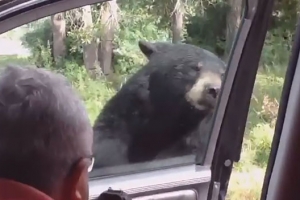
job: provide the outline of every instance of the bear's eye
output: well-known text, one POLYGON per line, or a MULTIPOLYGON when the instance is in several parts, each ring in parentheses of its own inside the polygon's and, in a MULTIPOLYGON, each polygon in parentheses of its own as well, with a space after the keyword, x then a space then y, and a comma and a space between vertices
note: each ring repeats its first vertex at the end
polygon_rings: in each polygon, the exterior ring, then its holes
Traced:
POLYGON ((196 71, 200 71, 201 69, 201 67, 197 66, 192 66, 192 69, 196 71))

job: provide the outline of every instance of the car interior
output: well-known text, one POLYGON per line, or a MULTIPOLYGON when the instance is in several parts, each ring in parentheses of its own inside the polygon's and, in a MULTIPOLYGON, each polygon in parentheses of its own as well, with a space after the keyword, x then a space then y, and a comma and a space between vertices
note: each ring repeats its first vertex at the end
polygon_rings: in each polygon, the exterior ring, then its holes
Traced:
MULTIPOLYGON (((160 200, 178 199, 191 200, 216 200, 226 199, 229 183, 235 163, 238 163, 240 159, 250 103, 263 47, 273 11, 275 0, 260 1, 256 0, 243 0, 240 16, 241 20, 234 40, 231 45, 226 64, 226 70, 220 95, 210 123, 206 129, 207 135, 201 137, 201 149, 198 145, 195 151, 179 155, 168 156, 137 163, 121 163, 94 168, 90 173, 89 189, 90 193, 90 199, 94 199, 109 188, 125 191, 132 199, 145 200, 151 199, 160 200)), ((300 137, 298 123, 300 116, 300 86, 300 63, 299 59, 300 51, 300 30, 298 22, 293 42, 293 47, 285 77, 273 139, 267 167, 261 192, 261 200, 269 200, 298 199, 298 192, 297 187, 300 183, 300 175, 298 157, 300 137)), ((78 9, 90 6, 95 10, 109 1, 101 0, 2 0, 0 4, 0 35, 28 24, 42 24, 51 21, 51 16, 64 12, 70 14, 73 18, 79 13, 78 9)), ((78 27, 76 26, 82 22, 75 21, 75 32, 78 27)), ((139 38, 134 38, 137 47, 139 38)), ((106 160, 114 155, 105 155, 106 160)), ((75 35, 81 33, 76 31, 75 35)))

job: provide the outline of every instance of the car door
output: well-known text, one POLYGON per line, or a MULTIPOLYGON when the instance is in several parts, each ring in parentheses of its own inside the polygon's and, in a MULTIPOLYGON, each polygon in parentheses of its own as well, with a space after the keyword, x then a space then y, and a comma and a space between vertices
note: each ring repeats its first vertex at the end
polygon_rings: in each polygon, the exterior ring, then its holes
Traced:
MULTIPOLYGON (((109 188, 125 190, 132 198, 141 199, 171 199, 175 198, 192 199, 221 199, 225 198, 233 164, 239 160, 245 125, 252 91, 260 57, 270 17, 272 12, 273 0, 258 1, 254 0, 245 0, 241 9, 241 22, 228 54, 227 70, 224 76, 223 86, 216 110, 210 119, 205 131, 206 135, 201 137, 202 143, 198 146, 194 154, 190 153, 149 161, 145 163, 125 164, 117 164, 113 166, 95 168, 90 174, 90 199, 94 198, 109 188)), ((58 13, 84 6, 104 2, 103 0, 33 0, 13 0, 0 2, 0 33, 4 33, 15 28, 42 18, 58 13)), ((113 151, 107 151, 104 158, 108 160, 114 157, 113 151)), ((200 28, 194 32, 200 34, 200 28)), ((149 6, 156 5, 152 1, 149 6)), ((113 146, 108 142, 106 146, 113 146)), ((122 159, 115 159, 118 163, 122 159)), ((190 25, 190 29, 196 28, 190 25)))
POLYGON ((299 182, 299 164, 298 160, 299 154, 299 116, 299 66, 300 35, 299 24, 299 19, 296 27, 294 39, 292 44, 293 46, 292 51, 285 76, 284 81, 276 124, 275 130, 271 147, 271 150, 265 175, 263 185, 261 196, 260 200, 269 199, 297 199, 299 195, 297 186, 299 182))
MULTIPOLYGON (((219 121, 220 125, 218 131, 216 129, 216 134, 218 137, 215 144, 217 144, 214 153, 212 164, 212 179, 210 185, 209 198, 218 193, 219 199, 224 199, 226 195, 229 181, 233 165, 233 163, 239 161, 240 157, 246 122, 252 93, 261 52, 273 7, 273 1, 265 2, 261 2, 249 1, 249 7, 248 7, 250 14, 245 19, 245 27, 247 23, 251 23, 247 37, 242 50, 238 50, 238 42, 234 50, 242 53, 236 63, 237 67, 230 90, 228 93, 227 105, 223 109, 223 119, 219 121), (256 10, 256 13, 251 13, 251 11, 256 10)), ((218 120, 218 113, 221 115, 220 107, 216 112, 216 120, 218 120)), ((234 65, 235 55, 234 52, 230 64, 234 65)), ((215 121, 213 130, 218 127, 217 125, 218 121, 215 121)), ((231 68, 228 68, 227 77, 229 77, 231 68)), ((222 91, 226 91, 226 80, 222 91)), ((222 105, 222 99, 226 93, 220 97, 222 98, 219 105, 222 105)), ((207 155, 210 162, 212 158, 207 155)), ((240 30, 243 31, 243 26, 240 30)))

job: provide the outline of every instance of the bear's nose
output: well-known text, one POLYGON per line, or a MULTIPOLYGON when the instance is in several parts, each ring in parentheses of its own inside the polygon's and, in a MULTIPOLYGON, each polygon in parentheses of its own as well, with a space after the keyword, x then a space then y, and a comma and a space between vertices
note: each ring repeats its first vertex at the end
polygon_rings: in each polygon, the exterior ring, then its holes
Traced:
POLYGON ((212 96, 213 98, 217 98, 218 95, 220 91, 220 87, 216 86, 212 86, 208 88, 208 94, 212 96))

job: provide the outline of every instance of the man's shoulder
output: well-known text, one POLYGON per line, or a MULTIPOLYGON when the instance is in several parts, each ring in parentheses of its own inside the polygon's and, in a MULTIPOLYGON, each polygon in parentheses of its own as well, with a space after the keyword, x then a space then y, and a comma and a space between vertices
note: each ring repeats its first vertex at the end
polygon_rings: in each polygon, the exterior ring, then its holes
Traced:
POLYGON ((28 199, 33 200, 53 200, 52 198, 40 191, 30 186, 13 180, 3 179, 0 178, 0 200, 24 200, 28 199))

